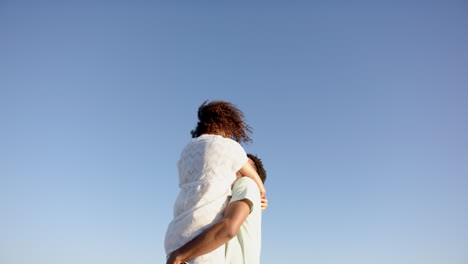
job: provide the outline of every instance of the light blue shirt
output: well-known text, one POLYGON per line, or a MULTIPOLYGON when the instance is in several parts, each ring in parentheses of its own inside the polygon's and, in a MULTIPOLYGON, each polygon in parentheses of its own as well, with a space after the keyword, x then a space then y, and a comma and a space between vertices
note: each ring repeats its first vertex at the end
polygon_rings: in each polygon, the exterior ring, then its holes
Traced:
POLYGON ((251 204, 251 210, 249 215, 244 222, 239 231, 236 237, 235 237, 226 244, 226 264, 260 264, 261 238, 261 202, 259 189, 256 183, 249 177, 241 177, 233 183, 232 196, 230 202, 245 200, 249 200, 251 204))

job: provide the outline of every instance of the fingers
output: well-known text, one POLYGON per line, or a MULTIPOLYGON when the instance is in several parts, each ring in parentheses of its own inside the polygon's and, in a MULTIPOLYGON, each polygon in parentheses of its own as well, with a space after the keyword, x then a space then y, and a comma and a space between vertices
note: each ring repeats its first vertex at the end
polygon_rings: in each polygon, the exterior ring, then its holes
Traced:
POLYGON ((266 208, 267 210, 268 204, 268 199, 266 197, 262 197, 261 200, 261 209, 263 212, 266 208))

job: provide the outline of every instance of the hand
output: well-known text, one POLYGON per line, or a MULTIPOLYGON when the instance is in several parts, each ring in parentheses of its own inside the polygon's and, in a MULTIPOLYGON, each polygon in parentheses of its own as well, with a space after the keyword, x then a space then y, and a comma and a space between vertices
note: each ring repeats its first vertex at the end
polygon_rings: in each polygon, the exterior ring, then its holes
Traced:
POLYGON ((267 210, 268 204, 268 200, 265 196, 261 198, 261 209, 263 212, 266 208, 267 210))
POLYGON ((260 186, 260 193, 261 197, 264 197, 266 193, 266 190, 264 186, 260 186))
POLYGON ((175 256, 174 252, 170 254, 166 261, 166 264, 186 264, 186 262, 182 261, 181 261, 175 256))

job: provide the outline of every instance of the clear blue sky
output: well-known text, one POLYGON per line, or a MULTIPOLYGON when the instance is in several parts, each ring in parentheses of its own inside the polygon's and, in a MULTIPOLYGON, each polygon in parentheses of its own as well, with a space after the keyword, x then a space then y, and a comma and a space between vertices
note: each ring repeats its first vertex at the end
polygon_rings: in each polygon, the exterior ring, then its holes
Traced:
POLYGON ((0 263, 5 264, 41 264, 164 263, 163 239, 177 192, 176 160, 196 122, 196 109, 205 99, 223 99, 237 104, 244 112, 254 131, 254 143, 244 147, 263 158, 268 174, 267 189, 271 207, 264 213, 262 261, 268 264, 298 263, 345 264, 467 264, 468 259, 468 5, 466 1, 114 1, 3 1, 0 6, 0 263))

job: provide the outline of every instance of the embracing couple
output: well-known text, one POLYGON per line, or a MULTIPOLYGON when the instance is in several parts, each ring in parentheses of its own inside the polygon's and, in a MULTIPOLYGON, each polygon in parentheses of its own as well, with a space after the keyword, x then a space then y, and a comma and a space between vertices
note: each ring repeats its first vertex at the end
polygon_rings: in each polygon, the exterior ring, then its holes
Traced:
POLYGON ((205 101, 198 109, 198 123, 195 129, 191 131, 192 138, 182 151, 178 163, 179 183, 180 191, 174 206, 174 216, 167 229, 165 240, 165 248, 167 256, 166 264, 256 264, 260 264, 261 234, 261 213, 268 205, 268 201, 264 196, 266 192, 263 184, 266 178, 266 174, 260 159, 254 155, 246 153, 240 143, 252 142, 249 136, 251 130, 244 120, 244 115, 235 105, 224 101, 205 101))

